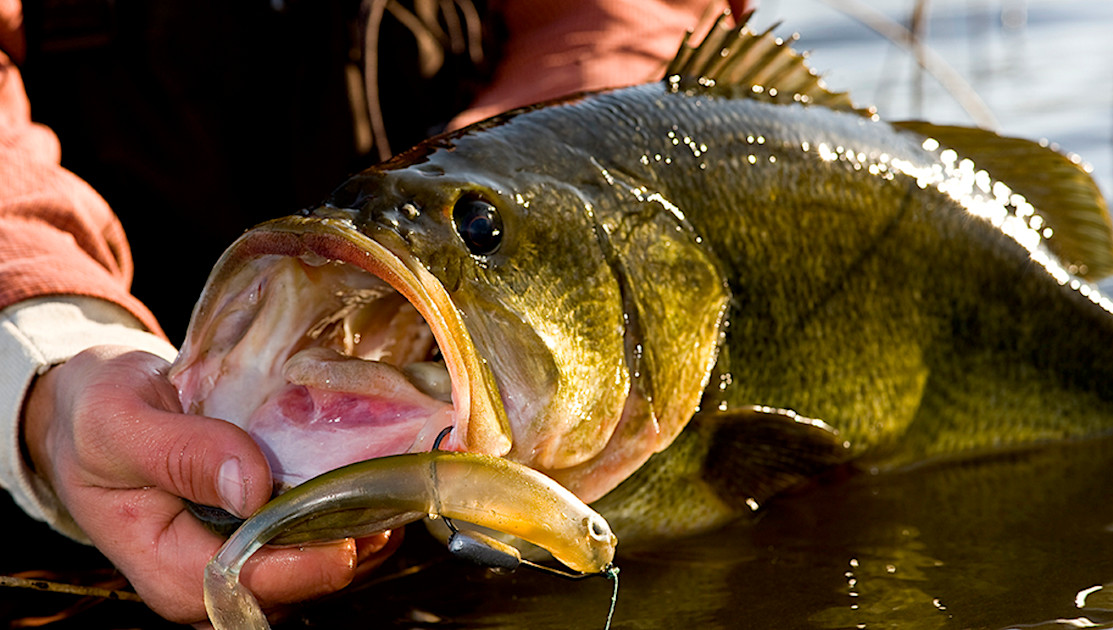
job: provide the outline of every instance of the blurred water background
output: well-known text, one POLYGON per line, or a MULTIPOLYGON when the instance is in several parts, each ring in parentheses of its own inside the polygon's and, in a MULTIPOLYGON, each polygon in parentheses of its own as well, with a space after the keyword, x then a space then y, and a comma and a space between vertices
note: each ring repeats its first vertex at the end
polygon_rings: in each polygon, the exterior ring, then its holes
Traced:
POLYGON ((812 66, 838 91, 849 91, 859 105, 875 104, 884 119, 922 119, 944 124, 974 124, 988 122, 1003 134, 1052 142, 1090 163, 1107 199, 1113 188, 1113 1, 1100 0, 763 0, 751 23, 758 29, 781 23, 774 31, 786 37, 799 32, 798 49, 810 52, 812 66), (935 72, 925 71, 916 58, 926 59, 935 72))

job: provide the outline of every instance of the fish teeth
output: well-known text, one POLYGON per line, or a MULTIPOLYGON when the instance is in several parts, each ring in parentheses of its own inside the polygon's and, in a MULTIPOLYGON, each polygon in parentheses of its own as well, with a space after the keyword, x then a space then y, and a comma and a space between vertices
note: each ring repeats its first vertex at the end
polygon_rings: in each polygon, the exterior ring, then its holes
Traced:
POLYGON ((416 388, 432 398, 448 403, 452 403, 452 387, 450 375, 445 364, 439 361, 414 362, 403 367, 403 371, 416 388))

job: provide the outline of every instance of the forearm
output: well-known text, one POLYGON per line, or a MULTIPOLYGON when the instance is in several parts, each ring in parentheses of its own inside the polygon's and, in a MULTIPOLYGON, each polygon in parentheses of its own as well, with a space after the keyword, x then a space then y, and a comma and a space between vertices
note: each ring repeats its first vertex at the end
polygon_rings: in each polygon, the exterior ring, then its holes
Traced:
POLYGON ((18 11, 11 12, 11 2, 0 5, 0 47, 0 79, 0 310, 23 300, 50 294, 70 294, 97 297, 119 304, 151 331, 161 335, 158 324, 149 311, 129 293, 132 271, 131 254, 122 227, 106 202, 90 186, 60 165, 60 148, 56 137, 49 129, 32 121, 30 107, 19 70, 8 54, 13 44, 20 18, 18 11))

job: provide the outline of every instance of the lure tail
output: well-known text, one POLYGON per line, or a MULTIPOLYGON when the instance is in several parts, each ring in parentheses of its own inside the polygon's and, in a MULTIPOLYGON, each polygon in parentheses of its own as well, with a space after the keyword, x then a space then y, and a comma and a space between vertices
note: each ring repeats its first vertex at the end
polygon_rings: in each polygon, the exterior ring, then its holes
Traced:
POLYGON ((214 558, 206 567, 204 578, 204 602, 209 619, 215 630, 270 630, 270 626, 258 602, 252 593, 240 582, 238 569, 221 567, 214 558))

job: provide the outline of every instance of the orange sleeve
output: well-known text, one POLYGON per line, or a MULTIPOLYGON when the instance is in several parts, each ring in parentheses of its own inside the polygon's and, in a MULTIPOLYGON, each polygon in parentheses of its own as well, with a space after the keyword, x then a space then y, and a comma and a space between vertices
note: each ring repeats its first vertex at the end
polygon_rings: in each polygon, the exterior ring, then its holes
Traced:
POLYGON ((0 0, 0 75, 0 310, 27 298, 64 294, 100 298, 123 306, 153 332, 163 334, 151 312, 128 292, 133 272, 130 251, 120 223, 103 199, 78 177, 60 166, 60 149, 56 136, 48 129, 33 122, 19 70, 6 50, 19 55, 19 2, 0 0))
POLYGON ((561 0, 504 0, 496 3, 506 26, 506 39, 502 44, 502 58, 491 83, 471 106, 450 123, 449 128, 457 128, 513 108, 578 92, 625 86, 660 79, 688 30, 698 31, 711 26, 712 20, 729 7, 736 15, 754 8, 755 0, 561 0))

